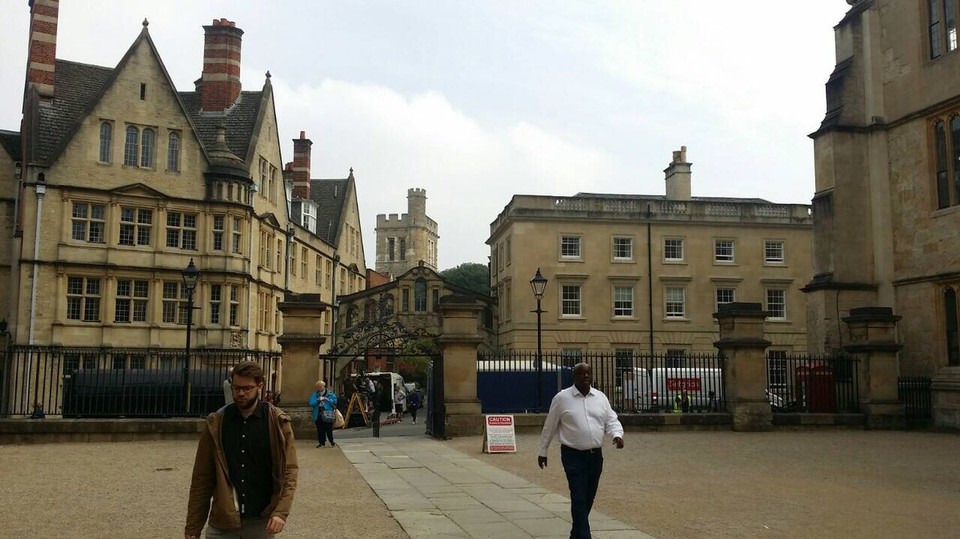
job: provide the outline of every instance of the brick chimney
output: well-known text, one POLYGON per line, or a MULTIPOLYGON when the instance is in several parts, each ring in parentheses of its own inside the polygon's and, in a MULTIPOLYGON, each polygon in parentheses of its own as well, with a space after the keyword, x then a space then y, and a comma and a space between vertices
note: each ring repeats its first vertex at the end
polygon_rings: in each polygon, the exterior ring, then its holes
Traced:
POLYGON ((666 195, 666 200, 674 200, 687 201, 691 199, 691 163, 686 161, 686 146, 681 146, 681 150, 673 152, 673 159, 669 166, 665 169, 666 195))
POLYGON ((292 165, 292 181, 293 185, 292 194, 294 198, 303 199, 310 199, 310 179, 311 151, 312 141, 305 136, 305 131, 301 131, 298 139, 293 139, 294 147, 294 159, 292 165))
POLYGON ((204 58, 203 70, 199 85, 201 108, 204 112, 222 112, 235 104, 240 96, 241 88, 240 78, 242 29, 236 28, 235 22, 222 18, 213 20, 212 25, 203 27, 205 31, 204 58))
POLYGON ((28 4, 31 10, 30 29, 26 83, 28 92, 32 88, 36 88, 40 96, 51 99, 54 95, 56 45, 59 5, 58 0, 29 0, 28 4))

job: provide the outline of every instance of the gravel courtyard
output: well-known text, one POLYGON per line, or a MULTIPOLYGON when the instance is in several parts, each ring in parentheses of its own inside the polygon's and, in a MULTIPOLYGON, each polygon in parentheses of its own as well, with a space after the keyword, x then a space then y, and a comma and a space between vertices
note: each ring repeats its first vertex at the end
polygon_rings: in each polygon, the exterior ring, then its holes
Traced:
MULTIPOLYGON (((729 537, 796 538, 861 538, 960 537, 960 436, 953 434, 833 430, 825 431, 750 433, 718 432, 626 432, 624 449, 604 448, 604 470, 595 509, 661 539, 729 537)), ((548 468, 542 471, 535 465, 539 435, 518 435, 518 454, 481 454, 481 437, 463 438, 448 442, 456 449, 564 495, 569 495, 556 441, 551 445, 548 468)))
MULTIPOLYGON (((927 433, 847 431, 747 433, 717 432, 627 432, 625 450, 608 449, 596 509, 661 539, 701 537, 960 537, 960 435, 927 433)), ((0 445, 0 502, 6 515, 0 537, 32 538, 65 537, 181 537, 195 441, 0 445)), ((301 465, 300 484, 287 530, 280 538, 405 538, 401 528, 338 449, 318 449, 307 439, 297 442, 301 465)), ((557 444, 551 448, 550 467, 541 471, 536 466, 537 435, 520 434, 518 454, 482 455, 480 436, 444 442, 470 456, 490 463, 567 496, 557 444)))

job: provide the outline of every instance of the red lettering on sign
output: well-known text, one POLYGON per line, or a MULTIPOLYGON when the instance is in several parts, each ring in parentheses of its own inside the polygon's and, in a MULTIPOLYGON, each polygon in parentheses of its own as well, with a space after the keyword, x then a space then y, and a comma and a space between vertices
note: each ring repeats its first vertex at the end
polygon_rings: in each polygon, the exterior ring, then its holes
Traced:
POLYGON ((487 424, 491 426, 509 426, 513 424, 513 418, 510 416, 487 416, 487 424))
POLYGON ((701 380, 698 378, 667 378, 667 389, 673 391, 690 391, 701 392, 701 380))

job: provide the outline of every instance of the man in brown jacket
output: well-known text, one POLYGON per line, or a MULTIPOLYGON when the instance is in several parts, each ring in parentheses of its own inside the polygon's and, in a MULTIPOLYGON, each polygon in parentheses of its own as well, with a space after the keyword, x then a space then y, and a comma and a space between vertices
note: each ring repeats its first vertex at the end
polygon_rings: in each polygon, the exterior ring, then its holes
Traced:
POLYGON ((298 468, 294 437, 289 416, 277 407, 259 400, 263 379, 262 368, 255 362, 243 362, 234 368, 231 379, 234 402, 209 415, 198 445, 189 496, 188 510, 184 535, 186 539, 198 539, 205 523, 209 523, 206 538, 266 539, 283 530, 292 504, 297 481, 298 468))

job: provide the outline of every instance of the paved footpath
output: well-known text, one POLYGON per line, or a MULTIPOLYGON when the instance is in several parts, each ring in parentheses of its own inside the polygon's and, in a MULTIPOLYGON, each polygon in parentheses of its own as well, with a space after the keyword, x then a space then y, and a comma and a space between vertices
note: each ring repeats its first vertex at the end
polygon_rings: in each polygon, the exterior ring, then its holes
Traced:
MULTIPOLYGON (((384 503, 411 539, 451 537, 495 538, 568 537, 570 529, 570 503, 568 498, 550 492, 530 482, 447 447, 441 442, 420 437, 394 437, 390 438, 366 438, 337 440, 343 453, 384 503)), ((653 539, 624 523, 593 511, 590 518, 593 537, 600 539, 653 539)))

